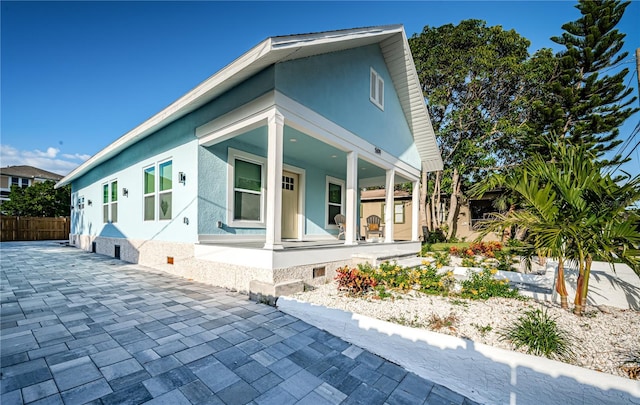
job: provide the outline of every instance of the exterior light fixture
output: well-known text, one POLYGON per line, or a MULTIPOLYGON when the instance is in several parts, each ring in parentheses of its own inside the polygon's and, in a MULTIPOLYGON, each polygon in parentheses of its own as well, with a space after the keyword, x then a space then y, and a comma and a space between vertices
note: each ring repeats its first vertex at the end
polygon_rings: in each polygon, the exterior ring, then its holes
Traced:
POLYGON ((179 172, 179 183, 186 185, 186 174, 183 172, 179 172))
POLYGON ((124 197, 128 197, 128 190, 127 188, 123 188, 122 190, 122 194, 124 197))

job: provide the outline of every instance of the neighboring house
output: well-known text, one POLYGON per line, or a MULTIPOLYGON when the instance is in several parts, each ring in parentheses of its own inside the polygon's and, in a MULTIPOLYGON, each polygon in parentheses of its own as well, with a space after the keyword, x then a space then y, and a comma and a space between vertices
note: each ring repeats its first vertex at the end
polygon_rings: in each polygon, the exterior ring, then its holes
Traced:
MULTIPOLYGON (((412 240, 413 210, 412 194, 408 192, 398 190, 394 192, 394 205, 393 214, 394 226, 393 241, 407 241, 412 240)), ((376 215, 380 217, 386 229, 385 211, 386 209, 386 190, 382 189, 376 189, 374 190, 365 190, 361 192, 360 219, 361 224, 360 228, 361 232, 360 235, 365 235, 365 231, 366 219, 371 215, 376 215)))
MULTIPOLYGON (((65 177, 57 186, 72 184, 72 228, 69 242, 81 248, 156 267, 189 278, 243 291, 277 293, 283 285, 298 289, 304 282, 321 282, 332 276, 336 268, 351 263, 353 255, 410 254, 420 249, 417 207, 420 170, 441 170, 442 163, 403 26, 396 25, 267 38, 154 116, 122 136, 65 177), (395 184, 408 182, 414 185, 410 242, 393 242, 394 226, 387 221, 387 237, 382 244, 358 242, 359 189, 379 185, 393 191, 395 184), (334 217, 338 212, 347 216, 345 239, 339 239, 334 217)), ((388 192, 386 218, 393 218, 394 193, 388 192)))
POLYGON ((39 182, 44 182, 48 180, 57 182, 63 178, 64 176, 31 166, 21 165, 17 166, 0 167, 0 204, 4 201, 9 201, 9 194, 13 185, 24 188, 28 187, 39 182))
MULTIPOLYGON (((494 202, 503 192, 499 190, 486 192, 481 198, 465 198, 460 200, 458 219, 455 224, 454 234, 457 239, 467 241, 472 241, 480 236, 480 224, 483 220, 487 219, 490 214, 496 212, 496 208, 493 206, 494 202)), ((448 213, 445 207, 449 207, 449 196, 442 193, 441 199, 440 222, 445 223, 448 213)), ((500 240, 501 236, 491 232, 490 234, 481 239, 485 241, 500 240)))

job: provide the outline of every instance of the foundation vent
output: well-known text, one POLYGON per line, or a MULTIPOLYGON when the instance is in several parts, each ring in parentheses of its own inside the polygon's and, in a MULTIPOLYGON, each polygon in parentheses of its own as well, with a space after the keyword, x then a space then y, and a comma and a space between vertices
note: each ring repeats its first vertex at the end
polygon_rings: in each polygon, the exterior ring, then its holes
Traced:
POLYGON ((313 278, 316 278, 325 276, 326 272, 326 267, 324 266, 320 267, 317 267, 313 268, 313 278))

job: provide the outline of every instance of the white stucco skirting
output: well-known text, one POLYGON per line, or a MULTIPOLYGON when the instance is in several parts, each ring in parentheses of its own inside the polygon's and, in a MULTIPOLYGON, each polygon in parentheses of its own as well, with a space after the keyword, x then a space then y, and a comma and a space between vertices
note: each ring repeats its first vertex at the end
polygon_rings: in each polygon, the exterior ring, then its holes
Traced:
POLYGON ((286 297, 280 297, 277 302, 278 309, 400 365, 424 378, 445 386, 480 403, 489 404, 538 405, 567 404, 640 404, 640 382, 602 373, 555 361, 492 347, 471 341, 433 332, 411 328, 340 310, 313 305, 286 297))

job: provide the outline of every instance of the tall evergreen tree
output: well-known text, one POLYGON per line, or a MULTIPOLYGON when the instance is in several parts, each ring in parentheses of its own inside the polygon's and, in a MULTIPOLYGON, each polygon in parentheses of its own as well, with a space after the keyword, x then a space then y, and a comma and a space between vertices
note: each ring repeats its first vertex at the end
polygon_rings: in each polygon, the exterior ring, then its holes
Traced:
MULTIPOLYGON (((625 86, 625 78, 629 72, 628 67, 609 75, 608 73, 618 68, 621 62, 628 56, 628 52, 621 52, 626 35, 615 28, 621 19, 630 1, 610 0, 579 0, 577 7, 582 16, 575 21, 564 24, 562 36, 550 38, 566 48, 556 55, 559 61, 558 78, 549 84, 549 99, 542 104, 541 112, 544 117, 545 130, 567 139, 574 144, 586 144, 600 159, 604 153, 612 150, 623 141, 618 139, 620 125, 638 109, 629 107, 637 98, 630 96, 632 89, 625 86)), ((612 160, 619 161, 620 155, 612 160)))

